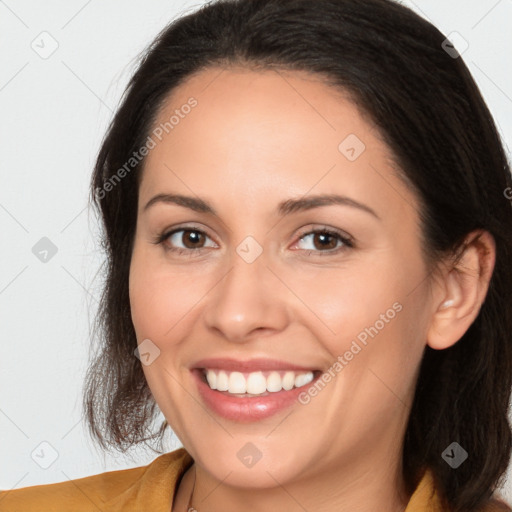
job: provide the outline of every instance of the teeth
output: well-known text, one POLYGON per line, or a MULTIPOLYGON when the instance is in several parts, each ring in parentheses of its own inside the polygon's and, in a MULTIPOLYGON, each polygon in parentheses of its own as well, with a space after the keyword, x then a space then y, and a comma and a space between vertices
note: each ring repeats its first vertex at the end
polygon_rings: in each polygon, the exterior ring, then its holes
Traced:
POLYGON ((295 373, 290 371, 291 372, 288 372, 284 375, 283 380, 282 387, 286 390, 288 390, 292 389, 295 385, 296 380, 295 373))
POLYGON ((226 372, 220 372, 217 376, 216 383, 216 389, 220 391, 227 391, 229 387, 229 383, 228 378, 226 372))
POLYGON ((216 373, 212 370, 207 370, 206 374, 206 378, 210 388, 214 390, 217 389, 217 377, 216 373))
MULTIPOLYGON (((249 374, 247 380, 245 378, 242 373, 234 372, 240 375, 241 379, 246 380, 246 389, 244 392, 251 394, 259 394, 263 393, 267 391, 267 380, 264 376, 262 372, 254 372, 249 374)), ((232 392, 230 387, 229 391, 232 392)))
POLYGON ((300 387, 309 383, 312 379, 312 375, 310 372, 310 375, 306 374, 300 374, 296 376, 295 381, 295 387, 300 387))
POLYGON ((209 369, 205 372, 207 381, 211 389, 222 391, 227 391, 233 394, 242 394, 259 395, 268 392, 277 392, 283 390, 290 390, 294 387, 301 387, 311 382, 314 377, 312 371, 304 372, 285 371, 280 372, 276 371, 266 372, 258 371, 245 374, 237 371, 229 372, 222 370, 209 369))
MULTIPOLYGON (((283 380, 279 374, 280 373, 273 371, 275 372, 271 372, 266 381, 266 389, 270 392, 275 392, 279 391, 283 388, 288 389, 292 389, 283 385, 283 380)), ((293 374, 293 372, 287 372, 287 374, 293 374)), ((293 388, 293 382, 292 385, 293 388)))
POLYGON ((247 389, 247 383, 242 373, 238 372, 232 372, 229 374, 228 385, 228 390, 232 393, 246 393, 247 389))

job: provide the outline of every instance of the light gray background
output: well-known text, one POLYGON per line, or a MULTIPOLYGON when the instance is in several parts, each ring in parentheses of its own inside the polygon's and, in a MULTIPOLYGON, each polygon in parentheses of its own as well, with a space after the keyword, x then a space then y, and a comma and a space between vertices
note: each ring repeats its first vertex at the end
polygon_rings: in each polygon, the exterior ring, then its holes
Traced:
MULTIPOLYGON (((130 457, 105 457, 91 445, 81 422, 81 390, 88 354, 90 321, 94 316, 102 282, 94 276, 102 261, 95 215, 87 209, 88 184, 95 156, 108 123, 134 67, 134 59, 169 20, 205 2, 149 0, 143 2, 105 0, 39 1, 0 0, 0 171, 1 175, 0 204, 1 261, 0 270, 0 490, 67 480, 111 470, 145 465, 157 456, 152 451, 135 450, 130 457), (42 263, 31 250, 42 237, 48 237, 57 248, 57 254, 42 263), (48 57, 53 44, 59 47, 48 57)), ((512 0, 417 0, 405 2, 448 34, 456 30, 470 45, 463 55, 495 117, 507 148, 512 146, 512 0)), ((169 451, 182 445, 171 433, 166 447, 169 451)), ((512 480, 508 479, 503 495, 512 503, 512 480)))

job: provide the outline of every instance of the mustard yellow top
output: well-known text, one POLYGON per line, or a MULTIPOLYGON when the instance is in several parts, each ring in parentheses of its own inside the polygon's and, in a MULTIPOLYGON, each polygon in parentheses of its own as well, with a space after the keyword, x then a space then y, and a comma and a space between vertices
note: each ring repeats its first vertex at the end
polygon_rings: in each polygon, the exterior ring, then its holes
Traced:
MULTIPOLYGON (((11 490, 0 491, 0 512, 170 512, 172 504, 180 479, 194 461, 183 447, 162 455, 146 466, 123 470, 114 471, 58 483, 34 486, 11 490)), ((405 512, 442 512, 433 484, 432 474, 427 471, 410 499, 405 512)), ((483 512, 500 512, 507 509, 495 502, 487 506, 483 512)))

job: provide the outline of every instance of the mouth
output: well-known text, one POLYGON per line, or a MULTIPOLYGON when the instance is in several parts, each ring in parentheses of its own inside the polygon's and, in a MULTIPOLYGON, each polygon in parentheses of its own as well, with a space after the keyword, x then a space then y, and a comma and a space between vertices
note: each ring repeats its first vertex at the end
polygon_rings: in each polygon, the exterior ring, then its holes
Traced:
MULTIPOLYGON (((253 371, 242 371, 226 369, 227 364, 223 364, 223 368, 217 368, 211 365, 192 368, 191 373, 196 384, 199 395, 206 407, 216 415, 237 423, 249 423, 266 419, 293 406, 305 403, 299 400, 309 387, 314 385, 323 373, 321 370, 315 370, 297 367, 293 369, 271 369, 257 369, 253 371)), ((274 362, 270 365, 276 366, 274 362)))

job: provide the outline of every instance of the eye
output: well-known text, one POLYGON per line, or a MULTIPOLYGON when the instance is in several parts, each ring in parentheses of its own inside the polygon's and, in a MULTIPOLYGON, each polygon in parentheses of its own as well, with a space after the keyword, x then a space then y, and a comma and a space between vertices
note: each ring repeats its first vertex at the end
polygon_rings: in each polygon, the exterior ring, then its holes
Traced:
MULTIPOLYGON (((212 239, 203 231, 193 227, 181 227, 169 231, 165 231, 157 237, 154 243, 163 245, 166 251, 174 252, 179 255, 187 254, 188 256, 192 256, 201 254, 203 249, 210 247, 216 247, 216 243, 212 242, 208 245, 204 245, 206 241, 212 239)), ((335 230, 327 228, 312 230, 303 233, 295 246, 310 253, 315 252, 321 255, 332 255, 354 247, 353 241, 349 236, 335 230)))
POLYGON ((194 253, 203 252, 200 250, 209 247, 215 247, 216 244, 205 246, 205 242, 207 239, 211 240, 204 231, 191 227, 181 227, 171 231, 167 231, 158 236, 154 243, 165 245, 164 246, 166 250, 175 252, 179 254, 189 253, 191 256, 194 251, 194 253))
POLYGON ((300 245, 302 242, 302 247, 298 247, 309 252, 313 251, 317 252, 321 255, 329 255, 336 254, 341 251, 349 248, 353 248, 354 244, 351 238, 335 230, 325 228, 312 230, 302 234, 296 245, 300 245))

